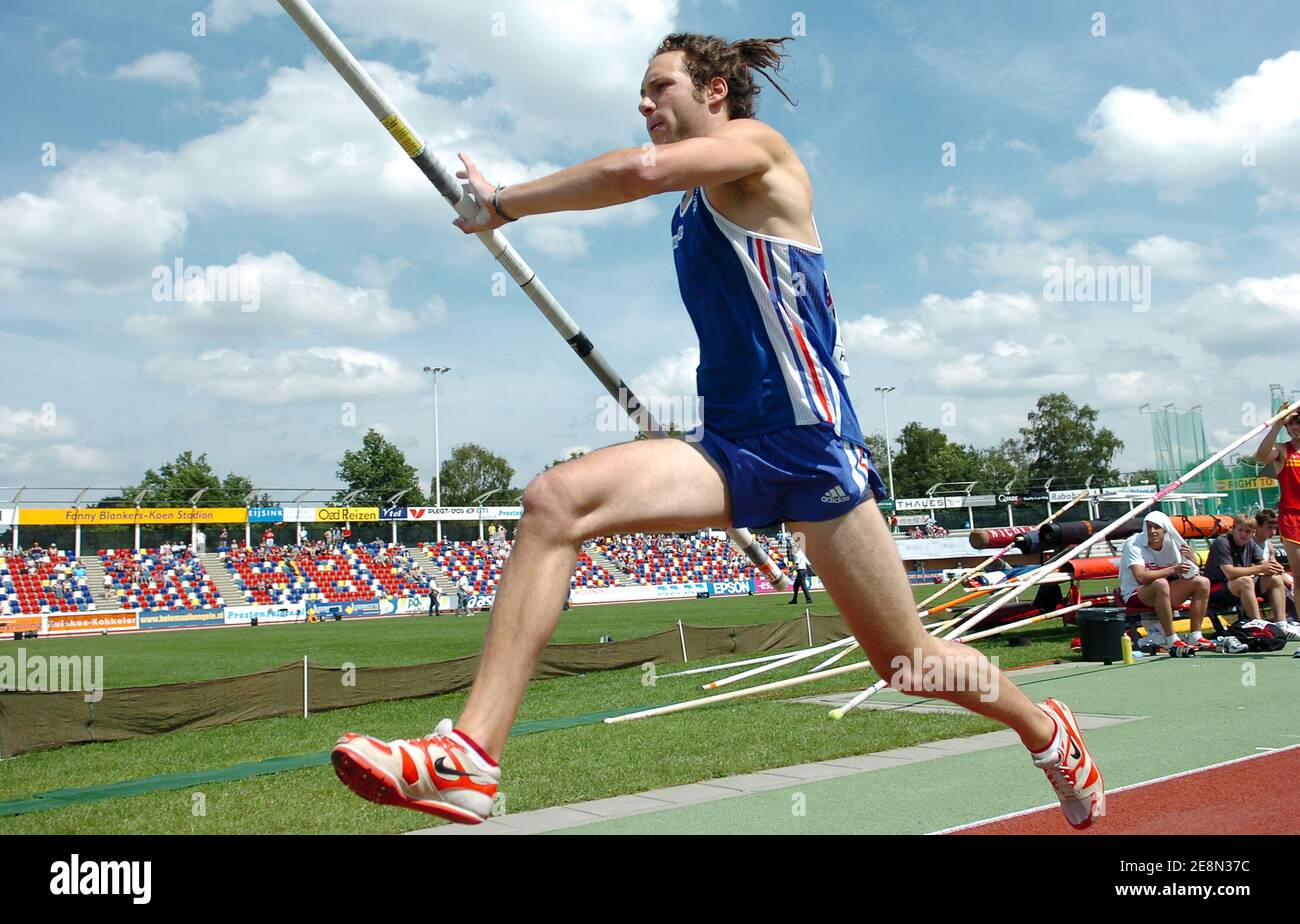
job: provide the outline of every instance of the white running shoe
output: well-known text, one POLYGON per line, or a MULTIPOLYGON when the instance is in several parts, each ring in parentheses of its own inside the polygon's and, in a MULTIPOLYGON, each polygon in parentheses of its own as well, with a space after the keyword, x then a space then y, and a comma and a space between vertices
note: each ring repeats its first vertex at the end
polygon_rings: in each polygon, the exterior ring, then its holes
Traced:
POLYGON ((1083 742, 1075 717, 1069 707, 1055 699, 1049 699, 1038 706, 1052 718, 1058 729, 1051 747, 1045 752, 1032 756, 1034 764, 1044 771, 1057 795, 1067 821, 1076 829, 1087 829, 1095 819, 1105 814, 1104 780, 1083 742))
POLYGON ((500 777, 500 768, 479 751, 445 718, 431 735, 424 738, 383 742, 369 736, 347 733, 338 740, 331 755, 331 761, 340 780, 359 796, 377 804, 407 807, 452 821, 469 824, 478 824, 490 816, 500 777))
POLYGON ((1249 646, 1235 636, 1227 635, 1219 637, 1219 649, 1221 653, 1230 654, 1237 654, 1249 651, 1249 646))

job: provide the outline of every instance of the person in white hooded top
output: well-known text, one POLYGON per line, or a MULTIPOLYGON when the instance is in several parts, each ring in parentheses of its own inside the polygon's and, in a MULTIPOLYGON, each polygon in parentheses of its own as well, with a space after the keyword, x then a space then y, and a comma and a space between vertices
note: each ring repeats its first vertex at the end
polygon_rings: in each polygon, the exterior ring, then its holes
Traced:
MULTIPOLYGON (((1214 643, 1202 638, 1200 630, 1207 610, 1210 588, 1209 579, 1200 575, 1193 551, 1162 511, 1151 511, 1145 516, 1142 531, 1126 540, 1121 549, 1120 572, 1120 593, 1128 608, 1137 610, 1154 609, 1164 637, 1164 646, 1172 650, 1180 647, 1215 648, 1214 643), (1190 614, 1191 630, 1186 641, 1179 638, 1173 627, 1174 611, 1189 599, 1192 604, 1190 614)), ((1158 646, 1161 641, 1154 638, 1153 626, 1148 629, 1148 634, 1158 646)))

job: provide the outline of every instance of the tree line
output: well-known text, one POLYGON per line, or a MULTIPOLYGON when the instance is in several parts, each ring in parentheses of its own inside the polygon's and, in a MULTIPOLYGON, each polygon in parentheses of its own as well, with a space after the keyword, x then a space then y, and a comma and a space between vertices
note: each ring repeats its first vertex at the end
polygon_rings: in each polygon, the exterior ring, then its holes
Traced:
MULTIPOLYGON (((911 420, 899 431, 894 442, 893 467, 895 490, 898 497, 916 497, 939 482, 976 482, 976 492, 1001 492, 1008 483, 1021 486, 1053 477, 1072 486, 1092 474, 1097 484, 1114 483, 1120 476, 1113 463, 1124 445, 1111 430, 1099 425, 1097 410, 1060 392, 1042 395, 1016 435, 986 449, 953 441, 943 429, 911 420)), ((202 489, 198 504, 203 507, 269 505, 272 499, 247 476, 231 472, 221 476, 214 471, 206 455, 187 450, 155 469, 148 469, 137 483, 123 486, 120 494, 100 500, 99 506, 131 506, 142 491, 144 506, 189 506, 191 498, 202 489)), ((360 446, 343 452, 335 473, 342 487, 331 498, 338 503, 351 495, 354 506, 419 506, 434 504, 435 483, 422 484, 402 449, 372 428, 363 435, 360 446)), ((467 506, 480 497, 487 505, 508 505, 520 502, 523 487, 516 483, 516 472, 507 459, 474 442, 456 445, 441 465, 441 501, 444 506, 467 506)), ((885 438, 879 433, 866 436, 882 476, 887 474, 885 438)), ((544 466, 548 469, 580 457, 583 452, 575 451, 544 466)), ((1136 473, 1154 481, 1154 471, 1136 473)))

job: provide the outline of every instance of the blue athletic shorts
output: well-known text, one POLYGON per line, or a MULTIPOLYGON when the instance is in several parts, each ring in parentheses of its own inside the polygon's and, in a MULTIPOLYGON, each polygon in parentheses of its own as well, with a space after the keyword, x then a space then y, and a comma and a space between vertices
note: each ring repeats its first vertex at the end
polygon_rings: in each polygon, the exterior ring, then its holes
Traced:
POLYGON ((778 432, 731 440, 705 428, 699 428, 686 438, 697 442, 720 467, 731 493, 734 527, 755 528, 788 521, 822 521, 841 517, 869 497, 879 501, 888 497, 887 489, 874 467, 870 450, 843 439, 828 424, 795 426, 778 432))

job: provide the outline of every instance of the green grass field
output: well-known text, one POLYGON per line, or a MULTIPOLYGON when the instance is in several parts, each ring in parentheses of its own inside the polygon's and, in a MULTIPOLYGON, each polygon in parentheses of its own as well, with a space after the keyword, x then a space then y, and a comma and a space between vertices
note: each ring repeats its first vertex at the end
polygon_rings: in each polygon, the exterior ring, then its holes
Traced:
MULTIPOLYGON (((828 720, 822 708, 783 700, 862 687, 876 676, 866 671, 756 698, 666 717, 613 726, 585 725, 513 737, 504 754, 506 810, 516 812, 787 765, 857 754, 992 730, 995 724, 977 717, 856 711, 838 723, 828 720)), ((103 655, 108 688, 233 675, 309 657, 320 664, 386 665, 419 663, 471 654, 479 649, 487 616, 410 618, 48 640, 27 643, 31 654, 103 655)), ((457 714, 467 694, 376 704, 301 718, 283 718, 126 741, 68 747, 0 761, 0 800, 22 799, 42 791, 225 767, 242 762, 325 752, 340 733, 352 729, 391 739, 426 733, 440 718, 457 714)), ((327 764, 234 782, 120 798, 0 819, 0 833, 85 833, 400 832, 437 823, 431 816, 368 804, 341 787, 327 764), (195 791, 203 791, 206 813, 195 815, 195 791)), ((554 639, 558 643, 593 642, 603 635, 626 639, 663 630, 681 621, 695 625, 728 625, 774 621, 803 613, 803 604, 789 606, 781 595, 578 608, 564 615, 554 639)), ((699 677, 661 679, 647 688, 642 670, 630 669, 534 682, 518 719, 523 722, 672 702, 698 695, 699 677)), ((1014 649, 996 638, 979 644, 1005 667, 1069 658, 1068 641, 1075 631, 1050 624, 1017 632, 1033 641, 1014 649)), ((816 594, 813 612, 835 612, 827 596, 816 594)), ((770 680, 803 672, 807 664, 764 675, 770 680)), ((917 600, 934 589, 917 587, 917 600)))

